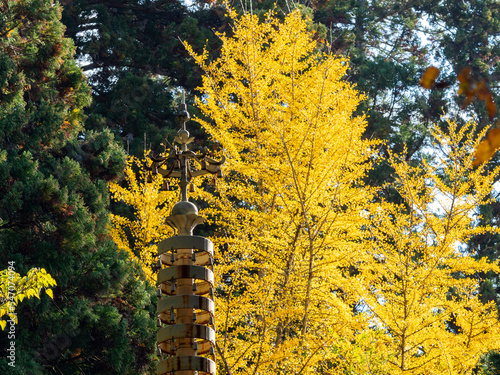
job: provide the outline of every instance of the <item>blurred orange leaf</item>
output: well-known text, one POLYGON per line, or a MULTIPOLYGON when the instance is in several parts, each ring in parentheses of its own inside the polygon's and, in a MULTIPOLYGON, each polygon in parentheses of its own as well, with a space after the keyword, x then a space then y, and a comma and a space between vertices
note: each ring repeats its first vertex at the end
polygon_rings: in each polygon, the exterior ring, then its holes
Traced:
POLYGON ((457 77, 458 81, 460 82, 459 87, 457 94, 459 95, 461 94, 465 95, 465 99, 462 105, 462 109, 466 107, 471 103, 475 96, 477 91, 475 90, 476 86, 472 80, 471 69, 467 67, 461 70, 457 77))
POLYGON ((485 83, 484 80, 482 80, 476 83, 476 85, 475 90, 480 101, 481 100, 485 100, 488 95, 490 95, 490 92, 485 83))
POLYGON ((422 75, 419 83, 422 87, 427 89, 431 89, 434 84, 435 81, 439 75, 439 69, 433 66, 432 66, 428 68, 427 68, 425 72, 422 75))
POLYGON ((487 137, 490 143, 491 148, 495 151, 494 152, 500 147, 500 128, 494 128, 490 130, 487 137))
POLYGON ((491 93, 489 93, 485 100, 486 104, 486 108, 489 116, 491 120, 493 118, 496 112, 496 105, 493 99, 493 97, 491 93))
POLYGON ((472 95, 469 91, 469 93, 467 93, 461 108, 464 109, 472 102, 475 97, 475 96, 472 92, 472 95))
POLYGON ((479 144, 475 152, 474 159, 472 164, 473 166, 477 166, 485 162, 492 156, 491 149, 489 142, 486 138, 479 143, 479 144))
POLYGON ((490 130, 486 138, 485 138, 479 143, 474 155, 473 166, 477 166, 489 160, 496 152, 500 147, 500 128, 497 127, 490 130))
POLYGON ((465 83, 470 82, 471 78, 471 72, 472 72, 471 68, 467 67, 466 67, 461 70, 462 71, 458 74, 457 79, 458 79, 460 83, 465 83))
POLYGON ((470 68, 466 67, 461 70, 457 77, 458 81, 460 82, 458 92, 459 95, 462 94, 466 96, 462 105, 462 108, 466 108, 476 97, 480 100, 485 101, 486 109, 488 113, 490 119, 492 119, 496 112, 496 105, 493 99, 493 95, 487 86, 484 79, 480 81, 476 81, 473 79, 471 74, 472 72, 470 68))

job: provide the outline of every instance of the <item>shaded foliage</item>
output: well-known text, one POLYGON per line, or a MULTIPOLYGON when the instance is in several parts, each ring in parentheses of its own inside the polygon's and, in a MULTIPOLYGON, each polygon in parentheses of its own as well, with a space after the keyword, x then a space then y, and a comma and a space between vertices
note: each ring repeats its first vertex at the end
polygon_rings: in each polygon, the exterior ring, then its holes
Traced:
MULTIPOLYGON (((108 195, 105 181, 115 179, 124 166, 124 153, 109 131, 90 131, 85 129, 83 108, 90 105, 91 99, 86 79, 73 58, 74 48, 72 41, 63 37, 64 27, 60 20, 62 8, 51 0, 31 0, 27 1, 1 1, 0 6, 0 29, 3 34, 0 45, 0 258, 15 262, 19 273, 24 274, 33 266, 44 267, 58 283, 53 289, 54 298, 31 299, 20 305, 17 312, 19 324, 16 331, 16 368, 8 366, 6 357, 0 358, 0 372, 12 374, 81 373, 140 373, 148 370, 154 351, 153 323, 150 317, 151 293, 138 266, 117 250, 108 233, 108 195)), ((2 348, 7 342, 7 336, 0 338, 2 348)))

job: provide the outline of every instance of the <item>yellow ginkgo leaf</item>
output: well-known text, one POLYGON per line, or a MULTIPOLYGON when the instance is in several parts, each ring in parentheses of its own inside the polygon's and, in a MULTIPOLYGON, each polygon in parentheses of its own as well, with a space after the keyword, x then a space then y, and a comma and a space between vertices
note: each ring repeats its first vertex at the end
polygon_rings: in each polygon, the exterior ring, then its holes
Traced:
MULTIPOLYGON (((0 271, 0 295, 3 299, 3 304, 0 304, 0 319, 4 316, 8 316, 17 325, 17 317, 15 313, 17 305, 25 299, 29 299, 33 297, 40 298, 40 293, 43 288, 56 285, 56 281, 44 270, 36 267, 29 270, 25 276, 21 276, 19 273, 13 272, 7 269, 0 271), (9 283, 15 285, 15 289, 12 293, 8 288, 9 283)), ((53 299, 52 290, 48 289, 47 293, 53 299)), ((5 324, 0 320, 3 329, 5 324)))
POLYGON ((156 277, 151 267, 156 261, 157 248, 149 245, 150 241, 156 243, 171 235, 171 230, 163 218, 168 216, 177 196, 177 192, 164 189, 163 179, 158 175, 153 176, 151 183, 145 183, 145 173, 140 169, 145 162, 131 157, 125 170, 125 177, 128 187, 124 188, 116 183, 110 183, 111 200, 129 205, 136 213, 137 220, 133 222, 127 218, 117 215, 111 215, 111 221, 110 234, 119 248, 128 252, 132 259, 138 260, 145 273, 151 281, 155 283, 156 277), (139 172, 136 176, 135 167, 139 167, 139 172))

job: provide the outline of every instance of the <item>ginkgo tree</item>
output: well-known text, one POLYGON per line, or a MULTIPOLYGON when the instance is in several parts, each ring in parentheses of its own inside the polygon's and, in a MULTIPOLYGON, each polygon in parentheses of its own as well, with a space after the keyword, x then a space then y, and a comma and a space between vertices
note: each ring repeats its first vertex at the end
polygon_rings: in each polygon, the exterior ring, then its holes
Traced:
POLYGON ((405 203, 400 206, 390 202, 372 203, 373 194, 362 182, 368 167, 373 145, 363 139, 364 119, 352 115, 361 97, 341 79, 347 70, 346 61, 318 52, 299 12, 292 13, 281 23, 270 14, 262 23, 250 13, 239 17, 229 11, 234 23, 232 37, 220 35, 223 45, 220 59, 213 61, 189 51, 205 72, 199 108, 215 123, 199 120, 208 132, 223 144, 228 155, 229 173, 211 212, 223 235, 216 240, 225 244, 217 269, 220 279, 218 290, 219 349, 221 370, 229 374, 274 374, 361 373, 470 374, 481 355, 498 346, 499 326, 495 306, 480 302, 478 290, 480 274, 499 270, 497 265, 465 252, 461 246, 473 235, 495 229, 475 226, 474 217, 478 205, 487 203, 498 170, 473 169, 474 151, 478 144, 472 126, 459 128, 451 123, 449 136, 435 130, 436 145, 444 151, 440 161, 415 168, 394 154, 391 162, 398 178, 394 186, 405 203), (443 213, 436 215, 434 201, 443 204, 443 213))
MULTIPOLYGON (((404 202, 400 205, 384 203, 370 211, 369 237, 365 240, 365 255, 356 262, 356 276, 348 278, 350 290, 362 300, 366 318, 371 322, 372 330, 382 333, 376 340, 381 351, 390 354, 383 366, 378 368, 377 374, 457 374, 471 374, 482 355, 491 350, 500 348, 500 327, 497 310, 493 301, 483 304, 479 292, 481 277, 491 271, 499 273, 499 263, 476 257, 474 250, 465 246, 472 236, 489 232, 499 232, 498 228, 476 225, 478 206, 492 202, 491 192, 500 172, 500 167, 489 169, 483 166, 473 170, 474 152, 484 132, 477 137, 474 124, 470 123, 460 128, 454 121, 448 121, 449 135, 434 128, 434 157, 414 167, 401 155, 392 155, 390 161, 395 170, 396 179, 392 187, 398 191, 404 202)), ((369 366, 364 366, 361 373, 371 373, 369 366)))
POLYGON ((361 214, 373 195, 363 183, 374 143, 362 138, 366 125, 365 117, 352 115, 363 97, 343 79, 349 67, 345 59, 319 51, 300 11, 293 12, 280 21, 274 14, 267 14, 261 23, 256 15, 246 14, 239 16, 228 10, 234 24, 231 36, 219 35, 223 44, 220 58, 209 62, 207 51, 198 56, 188 45, 188 50, 205 73, 201 90, 203 95, 196 105, 214 122, 197 119, 211 136, 222 144, 227 155, 226 180, 219 185, 217 197, 205 195, 212 207, 206 211, 220 234, 214 241, 224 244, 219 251, 215 269, 219 280, 216 296, 218 337, 217 341, 221 374, 314 374, 338 361, 340 344, 348 351, 356 332, 362 330, 365 323, 352 313, 356 301, 343 291, 339 281, 362 249, 362 226, 367 218, 361 214))

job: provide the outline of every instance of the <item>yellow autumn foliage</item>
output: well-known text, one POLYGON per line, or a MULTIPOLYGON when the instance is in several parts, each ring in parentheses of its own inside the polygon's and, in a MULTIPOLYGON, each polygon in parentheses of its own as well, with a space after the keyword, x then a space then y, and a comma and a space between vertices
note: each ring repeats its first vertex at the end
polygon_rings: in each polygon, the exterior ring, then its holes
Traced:
POLYGON ((353 298, 342 291, 342 276, 363 250, 361 240, 366 219, 363 213, 373 196, 362 180, 370 166, 369 160, 373 143, 361 138, 366 126, 365 117, 352 115, 363 96, 343 80, 349 65, 345 59, 317 51, 315 43, 300 13, 294 11, 281 22, 270 13, 263 23, 249 13, 238 17, 230 10, 234 23, 232 37, 220 35, 223 45, 220 59, 208 62, 207 53, 197 55, 187 47, 205 73, 201 89, 203 96, 196 104, 213 123, 197 119, 211 136, 224 146, 227 158, 225 183, 220 184, 217 198, 205 197, 213 205, 207 212, 222 235, 214 241, 225 244, 219 251, 215 269, 220 281, 216 296, 219 354, 222 361, 221 368, 234 374, 316 374, 319 369, 339 360, 337 336, 343 338, 342 345, 349 350, 356 333, 363 329, 365 323, 352 313, 353 298))
MULTIPOLYGON (((496 228, 482 227, 475 224, 477 206, 492 202, 490 194, 500 171, 499 167, 489 170, 483 167, 473 170, 474 157, 473 152, 482 136, 475 137, 475 125, 468 124, 459 128, 455 122, 449 122, 449 135, 435 128, 433 136, 436 140, 434 160, 413 167, 403 156, 392 155, 390 161, 395 170, 396 180, 393 186, 399 193, 404 203, 400 205, 383 203, 371 212, 371 225, 367 228, 369 235, 365 243, 365 257, 356 262, 357 275, 351 278, 350 291, 362 299, 366 317, 374 329, 385 334, 378 338, 383 350, 392 356, 378 372, 383 374, 450 375, 471 374, 481 356, 489 351, 500 347, 500 327, 495 303, 482 303, 478 292, 481 276, 489 271, 500 272, 498 262, 492 263, 485 259, 477 259, 472 249, 467 250, 466 243, 474 235, 487 232, 499 232, 496 228)), ((367 366, 362 373, 369 373, 367 366)))
MULTIPOLYGON (((480 300, 479 285, 485 272, 500 272, 498 264, 477 257, 466 245, 472 235, 498 231, 494 228, 478 226, 477 207, 488 202, 500 168, 474 167, 474 152, 485 133, 476 136, 473 123, 460 127, 449 121, 449 134, 435 128, 432 158, 417 166, 406 160, 404 155, 390 155, 395 180, 382 188, 395 190, 401 198, 400 205, 384 201, 375 189, 364 184, 378 145, 362 137, 366 127, 365 117, 353 115, 362 97, 344 78, 349 68, 346 59, 319 52, 300 12, 292 12, 282 22, 269 13, 262 22, 251 13, 240 16, 229 10, 233 23, 232 36, 220 35, 223 45, 219 59, 210 62, 206 51, 199 56, 187 45, 187 49, 205 73, 197 106, 210 121, 197 119, 213 139, 221 143, 226 154, 225 177, 215 191, 199 191, 196 198, 205 200, 209 207, 201 213, 216 230, 213 240, 216 245, 216 312, 218 373, 227 375, 396 374, 471 374, 483 353, 500 347, 500 327, 496 307, 480 300)), ((127 171, 128 188, 111 185, 113 197, 135 208, 135 220, 114 216, 113 238, 119 245, 141 260, 148 275, 157 249, 151 244, 172 235, 164 221, 177 197, 174 192, 159 192, 161 180, 145 185, 143 175, 136 177, 131 163, 127 171)))
POLYGON ((228 157, 226 183, 221 185, 209 211, 221 233, 215 241, 222 244, 216 267, 220 282, 217 297, 218 340, 221 372, 236 374, 470 374, 482 354, 499 347, 499 325, 495 306, 479 301, 478 276, 490 270, 498 271, 498 265, 465 252, 465 244, 472 235, 495 229, 475 227, 473 218, 478 205, 486 203, 499 169, 488 173, 482 168, 472 172, 474 150, 479 142, 471 125, 459 129, 450 122, 450 136, 435 130, 436 149, 445 150, 439 162, 413 167, 395 154, 390 161, 398 177, 393 187, 401 194, 404 204, 400 206, 386 202, 373 203, 373 194, 362 182, 370 165, 368 161, 373 144, 361 138, 366 125, 363 117, 354 117, 353 113, 362 97, 342 79, 348 68, 344 59, 319 52, 299 12, 288 15, 282 23, 269 14, 263 23, 250 13, 239 17, 229 10, 234 22, 232 37, 220 35, 223 45, 220 58, 210 62, 206 52, 199 56, 187 48, 205 73, 198 106, 214 123, 198 120, 213 138, 221 142, 228 157), (435 214, 436 204, 443 205, 443 213, 435 214))
POLYGON ((157 243, 163 239, 170 237, 173 233, 171 229, 165 222, 165 218, 170 215, 171 208, 178 198, 178 194, 172 191, 160 191, 162 180, 160 176, 153 176, 150 183, 146 182, 147 177, 143 167, 145 160, 142 161, 134 157, 129 157, 125 171, 125 187, 115 183, 109 183, 109 189, 112 200, 127 205, 133 213, 132 219, 121 215, 111 215, 111 225, 110 232, 113 239, 120 249, 124 250, 130 254, 131 258, 137 260, 150 281, 154 284, 157 278, 151 267, 157 262, 157 243))
POLYGON ((26 276, 22 277, 19 273, 15 272, 14 262, 8 262, 12 263, 7 269, 0 271, 0 328, 4 330, 8 322, 3 318, 7 318, 17 324, 17 316, 15 312, 17 305, 25 299, 29 299, 35 297, 40 299, 40 294, 43 288, 49 297, 53 299, 53 292, 51 288, 56 285, 56 281, 42 268, 33 268, 29 270, 26 276))

